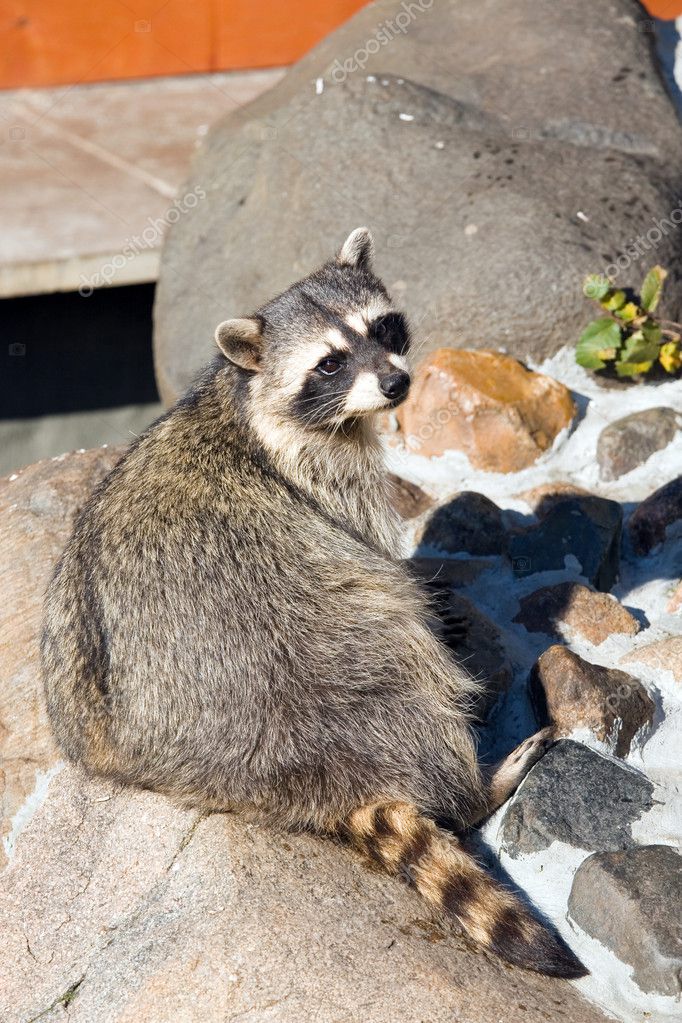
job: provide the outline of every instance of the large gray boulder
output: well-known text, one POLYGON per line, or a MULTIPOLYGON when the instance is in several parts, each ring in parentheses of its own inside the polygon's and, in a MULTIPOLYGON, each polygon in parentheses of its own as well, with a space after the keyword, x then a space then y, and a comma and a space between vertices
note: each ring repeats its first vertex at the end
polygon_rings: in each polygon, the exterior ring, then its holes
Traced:
POLYGON ((604 851, 629 848, 635 844, 631 826, 653 807, 653 784, 646 776, 613 758, 604 756, 573 740, 561 739, 534 767, 523 781, 505 814, 502 825, 502 847, 514 858, 549 848, 556 840, 587 851, 604 851))
MULTIPOLYGON (((517 357, 542 357, 575 340, 591 312, 579 287, 587 271, 615 271, 619 284, 638 283, 644 268, 655 262, 671 265, 678 229, 669 214, 682 217, 677 189, 682 146, 678 121, 655 67, 649 21, 635 0, 520 0, 512 5, 502 0, 381 0, 362 11, 297 64, 276 88, 214 126, 196 160, 188 189, 202 187, 207 195, 172 227, 164 251, 155 312, 155 347, 158 382, 165 401, 175 398, 211 353, 213 328, 222 318, 250 311, 324 259, 354 226, 369 224, 377 238, 379 272, 411 316, 425 351, 443 344, 506 348, 517 357)), ((667 310, 675 319, 682 304, 681 278, 672 264, 667 287, 667 310)))
POLYGON ((652 845, 627 850, 593 854, 583 862, 575 875, 569 901, 569 914, 580 927, 633 967, 633 979, 642 990, 679 998, 682 987, 682 949, 680 921, 680 905, 682 898, 682 857, 670 846, 652 845))

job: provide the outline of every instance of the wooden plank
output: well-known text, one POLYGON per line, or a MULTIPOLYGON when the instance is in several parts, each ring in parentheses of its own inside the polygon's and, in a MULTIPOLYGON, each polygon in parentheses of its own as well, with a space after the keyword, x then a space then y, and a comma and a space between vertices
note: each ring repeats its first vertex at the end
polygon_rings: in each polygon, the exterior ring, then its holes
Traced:
POLYGON ((192 155, 213 121, 247 102, 278 81, 284 71, 271 69, 219 74, 184 76, 56 88, 0 92, 0 124, 3 128, 3 187, 0 192, 0 298, 45 292, 146 282, 156 279, 160 248, 167 225, 198 201, 182 190, 192 155), (178 212, 167 215, 173 204, 178 212))

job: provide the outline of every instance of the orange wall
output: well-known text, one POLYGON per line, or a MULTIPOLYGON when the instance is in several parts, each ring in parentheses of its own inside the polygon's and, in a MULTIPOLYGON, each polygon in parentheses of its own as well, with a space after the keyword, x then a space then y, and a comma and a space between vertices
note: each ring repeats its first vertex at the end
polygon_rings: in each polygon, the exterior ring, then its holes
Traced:
POLYGON ((321 39, 363 6, 368 0, 273 0, 215 0, 216 24, 217 66, 226 68, 265 66, 292 62, 301 56, 321 39))
POLYGON ((0 88, 55 84, 285 64, 295 61, 321 38, 365 4, 364 0, 174 0, 67 0, 2 0, 0 7, 0 88))
POLYGON ((682 0, 642 0, 644 7, 648 10, 651 15, 666 20, 671 20, 682 14, 682 0))

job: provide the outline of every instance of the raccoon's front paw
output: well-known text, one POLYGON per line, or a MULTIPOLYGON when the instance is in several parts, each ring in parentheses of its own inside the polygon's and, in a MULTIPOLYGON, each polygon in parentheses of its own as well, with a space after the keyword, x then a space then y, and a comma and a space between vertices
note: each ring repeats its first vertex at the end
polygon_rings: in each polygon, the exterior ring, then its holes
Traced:
POLYGON ((554 726, 550 725, 527 738, 509 754, 508 761, 519 773, 522 778, 544 755, 556 740, 555 730, 554 726))

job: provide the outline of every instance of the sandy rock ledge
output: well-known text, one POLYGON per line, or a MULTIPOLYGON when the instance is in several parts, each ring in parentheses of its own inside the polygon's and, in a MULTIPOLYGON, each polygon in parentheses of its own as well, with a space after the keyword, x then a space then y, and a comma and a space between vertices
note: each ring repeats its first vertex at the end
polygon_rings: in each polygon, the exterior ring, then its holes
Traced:
POLYGON ((368 871, 347 850, 309 837, 284 836, 217 814, 205 818, 173 808, 164 798, 84 779, 78 771, 66 767, 52 782, 48 798, 19 841, 12 861, 4 874, 0 907, 0 1016, 6 1023, 53 1022, 67 1018, 78 1023, 220 1023, 227 1021, 366 1021, 372 1023, 407 1021, 494 1023, 503 1018, 545 1023, 548 1011, 560 1023, 597 1023, 605 1018, 565 983, 517 971, 474 951, 427 914, 420 900, 394 881, 368 871))

